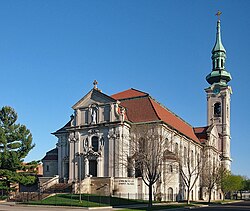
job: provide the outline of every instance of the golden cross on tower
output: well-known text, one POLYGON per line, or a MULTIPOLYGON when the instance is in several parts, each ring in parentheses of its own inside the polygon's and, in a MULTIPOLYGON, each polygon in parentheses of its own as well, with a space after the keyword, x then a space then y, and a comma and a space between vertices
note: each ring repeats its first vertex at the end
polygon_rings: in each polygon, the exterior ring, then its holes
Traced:
POLYGON ((97 80, 94 80, 93 85, 94 85, 94 89, 97 89, 97 84, 98 84, 97 80))
POLYGON ((222 13, 222 12, 218 10, 218 13, 217 11, 216 15, 218 18, 218 20, 220 20, 220 16, 222 13))

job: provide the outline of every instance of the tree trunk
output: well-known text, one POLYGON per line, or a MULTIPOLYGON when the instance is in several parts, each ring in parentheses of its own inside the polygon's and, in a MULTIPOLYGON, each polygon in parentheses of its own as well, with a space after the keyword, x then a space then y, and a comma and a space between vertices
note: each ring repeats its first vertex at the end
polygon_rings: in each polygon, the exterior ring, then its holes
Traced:
POLYGON ((190 189, 188 187, 187 194, 187 204, 190 204, 190 189))
POLYGON ((212 191, 213 190, 209 189, 209 196, 208 203, 212 202, 211 201, 211 197, 212 191))
POLYGON ((149 211, 152 207, 152 199, 153 189, 152 185, 153 186, 152 184, 149 184, 148 188, 149 186, 149 201, 148 205, 149 211))

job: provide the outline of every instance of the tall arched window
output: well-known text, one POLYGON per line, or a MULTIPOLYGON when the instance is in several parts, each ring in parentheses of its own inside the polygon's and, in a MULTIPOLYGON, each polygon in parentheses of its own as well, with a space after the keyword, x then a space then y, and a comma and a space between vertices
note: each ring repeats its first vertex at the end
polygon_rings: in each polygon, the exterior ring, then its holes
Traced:
POLYGON ((191 150, 191 167, 194 167, 194 152, 195 151, 191 150))
POLYGON ((168 201, 173 201, 173 190, 170 186, 168 189, 168 201))
POLYGON ((221 117, 221 103, 218 102, 214 104, 214 116, 217 117, 221 117))
POLYGON ((175 153, 178 157, 178 150, 179 152, 178 144, 179 143, 175 143, 175 153))
POLYGON ((167 137, 165 140, 165 145, 166 149, 169 149, 169 141, 167 137))
POLYGON ((92 143, 91 141, 92 146, 92 150, 96 152, 98 152, 99 144, 99 142, 98 137, 94 136, 93 138, 92 136, 92 143))
POLYGON ((188 148, 184 147, 184 153, 183 157, 184 155, 184 161, 183 159, 184 162, 185 167, 187 163, 187 149, 188 148))

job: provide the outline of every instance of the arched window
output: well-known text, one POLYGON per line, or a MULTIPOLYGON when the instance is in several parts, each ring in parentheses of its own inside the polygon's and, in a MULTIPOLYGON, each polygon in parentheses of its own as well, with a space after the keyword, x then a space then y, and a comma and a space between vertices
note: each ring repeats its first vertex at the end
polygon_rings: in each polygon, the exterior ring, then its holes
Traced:
POLYGON ((219 68, 219 59, 217 59, 216 62, 216 68, 219 68))
POLYGON ((173 201, 173 190, 170 186, 168 189, 168 201, 173 201))
POLYGON ((188 148, 184 147, 184 163, 185 167, 187 163, 187 149, 188 148))
POLYGON ((194 152, 195 151, 191 150, 191 167, 194 167, 194 152))
POLYGON ((147 142, 144 138, 140 138, 139 141, 139 152, 145 152, 147 148, 147 142))
POLYGON ((178 147, 178 143, 175 143, 175 153, 178 157, 178 151, 179 151, 178 147))
POLYGON ((214 116, 217 117, 221 117, 221 103, 218 102, 214 104, 214 116))
POLYGON ((97 142, 99 142, 98 137, 94 136, 93 138, 92 136, 92 143, 91 141, 92 146, 92 150, 96 152, 98 152, 99 143, 97 142))
POLYGON ((166 149, 169 149, 169 141, 167 137, 165 140, 165 145, 166 149))

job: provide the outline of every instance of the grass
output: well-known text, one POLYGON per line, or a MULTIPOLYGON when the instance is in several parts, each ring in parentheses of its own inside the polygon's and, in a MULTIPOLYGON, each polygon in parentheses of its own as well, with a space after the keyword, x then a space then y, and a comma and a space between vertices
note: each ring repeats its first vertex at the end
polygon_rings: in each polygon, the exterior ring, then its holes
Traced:
POLYGON ((83 198, 80 203, 79 199, 79 195, 63 194, 56 194, 58 195, 51 196, 42 200, 35 201, 31 201, 27 202, 28 204, 45 205, 65 206, 89 207, 93 207, 106 206, 106 204, 99 202, 86 200, 83 198))
MULTIPOLYGON (((81 203, 79 199, 80 195, 78 194, 56 194, 58 195, 51 196, 39 201, 31 201, 27 202, 28 204, 39 205, 46 205, 65 206, 88 207, 98 207, 107 206, 120 207, 119 211, 143 211, 147 210, 147 201, 139 200, 127 199, 115 197, 84 194, 81 195, 81 203), (137 205, 134 209, 133 205, 137 205), (124 207, 129 207, 128 206, 132 208, 126 208, 124 207)), ((153 206, 151 210, 160 210, 178 208, 189 207, 208 204, 208 203, 204 201, 205 202, 194 202, 188 205, 185 203, 178 203, 174 204, 170 203, 160 203, 156 205, 153 206)), ((229 202, 233 200, 226 200, 224 201, 214 201, 209 204, 221 204, 229 202)))
POLYGON ((122 198, 106 196, 93 195, 83 194, 81 196, 81 203, 79 199, 80 198, 79 194, 56 194, 58 195, 51 196, 42 200, 25 202, 27 203, 35 205, 46 205, 67 206, 71 206, 90 207, 111 206, 125 205, 140 204, 147 204, 147 202, 146 201, 138 200, 131 200, 122 198))
MULTIPOLYGON (((81 203, 79 200, 79 194, 56 194, 58 195, 51 196, 42 200, 36 201, 32 201, 28 202, 28 204, 37 205, 45 205, 66 206, 87 207, 98 207, 107 206, 120 207, 119 211, 146 211, 147 209, 147 201, 138 200, 126 199, 116 197, 104 196, 92 195, 82 194, 81 197, 81 203), (131 208, 124 208, 127 206, 131 206, 131 208), (137 207, 133 207, 134 204, 137 207)), ((158 204, 153 206, 151 210, 160 210, 167 209, 180 208, 187 207, 186 203, 167 204, 167 203, 160 203, 158 204)), ((195 204, 190 204, 189 207, 194 205, 195 204)))

